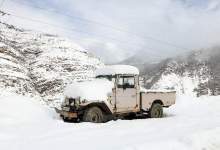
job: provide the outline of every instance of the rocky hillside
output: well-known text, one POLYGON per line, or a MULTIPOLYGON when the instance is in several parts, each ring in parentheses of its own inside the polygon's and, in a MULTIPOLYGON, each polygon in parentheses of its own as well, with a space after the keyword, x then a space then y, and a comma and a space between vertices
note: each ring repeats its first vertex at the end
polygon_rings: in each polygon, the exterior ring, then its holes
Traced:
MULTIPOLYGON (((93 76, 93 71, 97 68, 104 64, 98 59, 73 42, 63 38, 53 35, 38 33, 17 28, 14 26, 0 21, 0 86, 1 94, 8 93, 17 93, 25 95, 39 96, 43 98, 44 100, 50 104, 55 104, 62 96, 63 89, 67 83, 70 83, 75 80, 84 80, 89 78, 93 76)), ((0 15, 8 15, 1 12, 0 12, 0 15)))
POLYGON ((155 64, 145 64, 141 71, 144 78, 144 84, 147 88, 152 89, 175 89, 180 93, 184 93, 190 95, 194 95, 198 96, 205 95, 220 95, 220 50, 219 46, 214 48, 205 50, 194 51, 185 55, 186 56, 181 56, 174 58, 167 59, 159 63, 155 64))

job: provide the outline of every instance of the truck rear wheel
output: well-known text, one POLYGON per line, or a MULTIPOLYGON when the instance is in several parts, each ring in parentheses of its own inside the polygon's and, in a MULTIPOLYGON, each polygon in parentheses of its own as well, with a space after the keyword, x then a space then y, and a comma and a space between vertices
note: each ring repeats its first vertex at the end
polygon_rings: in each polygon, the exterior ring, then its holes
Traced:
POLYGON ((152 104, 152 105, 149 112, 149 117, 152 118, 162 118, 163 116, 163 109, 162 105, 158 103, 156 103, 152 104))
POLYGON ((83 121, 87 122, 100 123, 104 122, 104 115, 101 109, 97 107, 89 107, 91 108, 87 108, 83 116, 83 121))

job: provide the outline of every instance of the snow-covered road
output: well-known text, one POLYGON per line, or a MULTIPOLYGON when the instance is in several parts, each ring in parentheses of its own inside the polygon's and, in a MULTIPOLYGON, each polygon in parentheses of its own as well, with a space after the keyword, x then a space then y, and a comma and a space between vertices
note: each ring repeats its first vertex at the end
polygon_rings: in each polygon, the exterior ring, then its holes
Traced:
POLYGON ((220 150, 220 97, 201 97, 200 99, 184 96, 179 96, 177 100, 177 104, 165 110, 165 117, 160 119, 147 119, 111 121, 103 124, 83 123, 65 123, 57 117, 53 110, 45 108, 29 99, 20 97, 9 97, 7 98, 1 97, 0 102, 0 150, 47 150, 51 149, 56 150, 70 149, 109 150, 147 150, 145 149, 154 150, 220 150))

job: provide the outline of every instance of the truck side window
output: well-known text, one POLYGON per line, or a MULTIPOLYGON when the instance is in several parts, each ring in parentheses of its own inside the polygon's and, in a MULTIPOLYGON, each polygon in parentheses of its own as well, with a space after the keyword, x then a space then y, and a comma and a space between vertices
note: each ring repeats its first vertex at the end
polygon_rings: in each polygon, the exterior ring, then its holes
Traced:
POLYGON ((123 86, 123 78, 121 76, 118 81, 118 88, 122 88, 123 86))
POLYGON ((118 88, 134 88, 135 86, 135 82, 134 77, 120 77, 118 83, 118 88))

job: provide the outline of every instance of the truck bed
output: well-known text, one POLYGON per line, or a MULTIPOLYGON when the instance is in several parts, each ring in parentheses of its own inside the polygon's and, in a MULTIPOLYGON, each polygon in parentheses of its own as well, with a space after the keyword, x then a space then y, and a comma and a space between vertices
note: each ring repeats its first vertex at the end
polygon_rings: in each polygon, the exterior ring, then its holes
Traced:
POLYGON ((174 91, 154 91, 150 90, 152 91, 147 91, 141 92, 141 104, 142 109, 147 110, 149 110, 153 102, 158 101, 156 102, 161 102, 163 106, 164 107, 168 107, 174 104, 175 104, 176 98, 176 92, 174 91))

